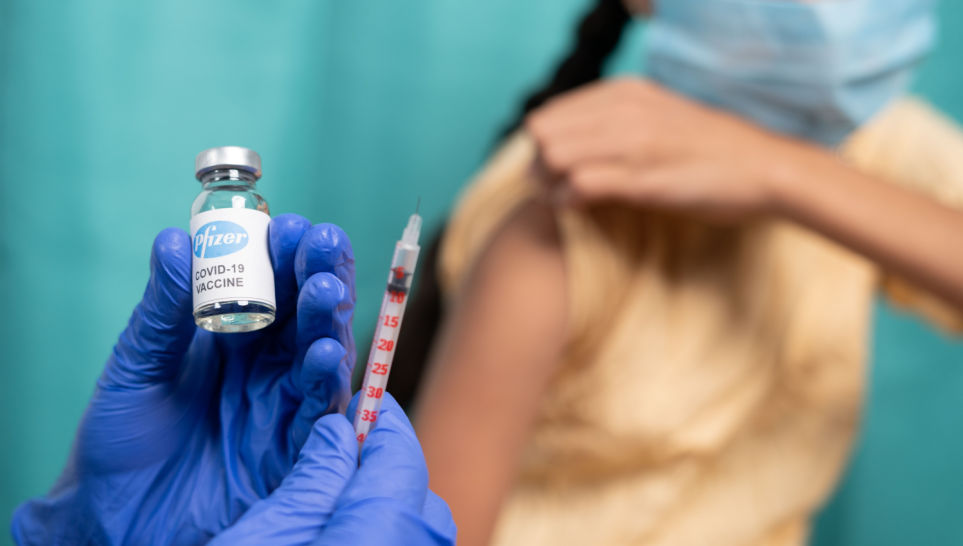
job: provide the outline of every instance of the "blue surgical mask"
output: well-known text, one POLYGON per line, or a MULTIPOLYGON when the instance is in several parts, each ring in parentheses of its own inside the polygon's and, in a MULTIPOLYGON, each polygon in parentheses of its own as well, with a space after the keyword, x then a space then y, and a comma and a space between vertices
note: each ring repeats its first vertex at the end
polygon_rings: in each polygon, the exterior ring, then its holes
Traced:
POLYGON ((913 68, 931 47, 935 32, 932 0, 817 0, 808 2, 788 0, 659 0, 646 32, 647 48, 647 69, 654 80, 698 100, 740 114, 772 130, 834 146, 907 89, 913 68))

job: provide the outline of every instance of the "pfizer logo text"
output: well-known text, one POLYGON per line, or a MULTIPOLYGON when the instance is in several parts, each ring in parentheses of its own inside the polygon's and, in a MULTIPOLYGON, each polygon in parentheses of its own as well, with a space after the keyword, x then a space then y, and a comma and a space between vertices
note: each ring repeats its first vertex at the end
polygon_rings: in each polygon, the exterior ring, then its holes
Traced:
POLYGON ((212 221, 200 227, 195 234, 193 244, 194 255, 199 258, 215 258, 231 254, 240 250, 247 245, 249 237, 245 229, 241 226, 235 223, 227 221, 212 221))

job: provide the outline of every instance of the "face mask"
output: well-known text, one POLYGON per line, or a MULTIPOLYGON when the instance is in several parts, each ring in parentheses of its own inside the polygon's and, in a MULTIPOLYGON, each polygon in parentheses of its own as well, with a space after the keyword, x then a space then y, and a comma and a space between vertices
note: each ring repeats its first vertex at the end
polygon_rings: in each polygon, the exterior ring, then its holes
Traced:
POLYGON ((912 69, 931 46, 935 33, 932 0, 924 0, 702 0, 660 0, 646 31, 648 72, 654 80, 695 99, 740 114, 772 130, 834 146, 907 89, 912 69))

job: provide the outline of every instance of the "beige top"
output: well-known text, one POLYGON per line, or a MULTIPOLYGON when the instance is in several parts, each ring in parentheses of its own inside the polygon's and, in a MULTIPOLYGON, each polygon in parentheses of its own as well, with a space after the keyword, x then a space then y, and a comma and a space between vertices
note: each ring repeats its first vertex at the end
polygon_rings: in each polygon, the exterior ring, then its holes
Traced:
MULTIPOLYGON (((726 227, 610 206, 558 213, 567 268, 571 320, 566 360, 544 399, 516 484, 500 517, 494 542, 499 545, 800 545, 805 543, 810 517, 832 490, 851 448, 863 401, 867 338, 872 298, 882 275, 871 263, 830 241, 782 221, 761 221, 726 227)), ((842 146, 842 155, 866 171, 963 206, 963 138, 959 129, 921 103, 907 98, 896 103, 842 146)), ((511 139, 466 191, 446 235, 440 261, 443 290, 451 295, 502 221, 531 195, 535 184, 526 179, 534 147, 524 134, 511 139)), ((886 288, 899 302, 912 305, 945 326, 959 328, 963 321, 939 302, 893 280, 886 288)))

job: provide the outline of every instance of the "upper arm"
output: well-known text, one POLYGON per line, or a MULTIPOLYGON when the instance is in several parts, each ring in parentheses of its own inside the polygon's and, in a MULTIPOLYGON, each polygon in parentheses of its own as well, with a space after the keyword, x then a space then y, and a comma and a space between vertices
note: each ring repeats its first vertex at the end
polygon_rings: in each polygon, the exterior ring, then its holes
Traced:
POLYGON ((433 357, 427 389, 419 402, 416 423, 430 469, 432 488, 449 502, 459 526, 459 544, 484 544, 495 520, 500 502, 510 488, 521 452, 530 433, 542 395, 559 364, 565 342, 566 320, 565 275, 562 253, 552 211, 533 202, 520 208, 493 238, 464 279, 433 357))

